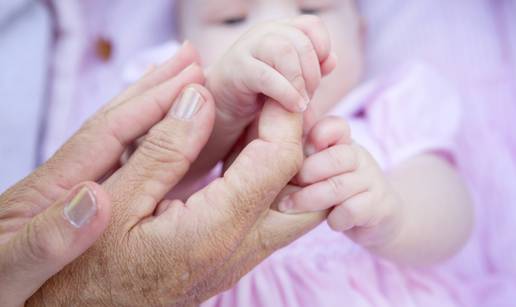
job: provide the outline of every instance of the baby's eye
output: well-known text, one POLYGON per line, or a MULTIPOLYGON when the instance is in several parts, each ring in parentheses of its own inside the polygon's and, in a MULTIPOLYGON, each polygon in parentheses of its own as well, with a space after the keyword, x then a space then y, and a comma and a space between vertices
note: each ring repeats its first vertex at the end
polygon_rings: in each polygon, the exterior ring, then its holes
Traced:
POLYGON ((299 10, 301 14, 306 15, 316 15, 320 13, 321 11, 321 9, 315 8, 300 8, 299 10))
POLYGON ((240 17, 235 17, 227 18, 222 21, 223 24, 229 26, 235 26, 245 22, 247 18, 245 17, 247 16, 238 16, 240 17))

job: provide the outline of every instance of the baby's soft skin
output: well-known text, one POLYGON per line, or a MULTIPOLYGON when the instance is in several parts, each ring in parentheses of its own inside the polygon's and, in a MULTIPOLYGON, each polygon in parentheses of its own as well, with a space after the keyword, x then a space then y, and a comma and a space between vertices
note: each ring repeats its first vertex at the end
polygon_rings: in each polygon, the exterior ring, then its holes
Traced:
POLYGON ((302 112, 307 110, 311 98, 318 87, 323 76, 331 72, 336 64, 336 57, 331 51, 329 35, 320 19, 314 16, 301 16, 288 20, 265 23, 254 27, 242 36, 208 72, 206 85, 214 97, 217 108, 217 116, 213 133, 206 147, 190 173, 190 178, 198 178, 211 169, 215 164, 226 156, 247 127, 260 111, 264 97, 270 97, 291 112, 302 112))
POLYGON ((326 117, 315 124, 308 136, 305 151, 308 156, 294 181, 301 189, 283 198, 279 203, 279 210, 289 213, 296 213, 325 210, 329 209, 328 224, 336 231, 343 232, 356 242, 376 253, 403 264, 422 265, 436 262, 453 254, 462 244, 469 235, 472 217, 468 198, 461 181, 449 164, 435 155, 429 154, 417 156, 396 167, 391 173, 385 174, 367 150, 352 141, 349 128, 344 120, 336 117, 326 117))

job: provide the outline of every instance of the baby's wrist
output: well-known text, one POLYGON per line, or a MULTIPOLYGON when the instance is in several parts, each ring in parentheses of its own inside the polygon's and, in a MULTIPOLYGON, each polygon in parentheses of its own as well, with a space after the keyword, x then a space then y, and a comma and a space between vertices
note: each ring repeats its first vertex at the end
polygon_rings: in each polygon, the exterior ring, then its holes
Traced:
POLYGON ((393 209, 389 215, 385 217, 383 221, 379 223, 375 230, 378 234, 378 239, 365 246, 370 250, 376 253, 384 256, 390 254, 396 247, 405 234, 406 225, 408 221, 408 217, 405 209, 406 205, 402 199, 395 193, 385 201, 392 202, 391 206, 393 209))
POLYGON ((405 209, 406 207, 401 198, 394 192, 384 197, 383 202, 384 202, 383 206, 387 206, 391 208, 378 222, 374 227, 369 228, 370 235, 366 236, 366 239, 362 242, 364 246, 371 249, 380 249, 395 244, 403 234, 407 220, 405 209))

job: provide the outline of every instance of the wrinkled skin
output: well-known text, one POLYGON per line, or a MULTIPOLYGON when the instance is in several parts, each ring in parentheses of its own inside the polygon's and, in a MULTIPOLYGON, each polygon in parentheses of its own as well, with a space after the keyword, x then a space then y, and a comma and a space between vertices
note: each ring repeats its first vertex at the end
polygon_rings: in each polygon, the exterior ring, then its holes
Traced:
MULTIPOLYGON (((102 185, 112 203, 112 218, 106 232, 89 250, 45 283, 27 302, 27 306, 183 306, 197 304, 230 287, 258 263, 277 249, 291 242, 321 222, 325 217, 325 213, 286 215, 270 209, 270 205, 299 169, 303 159, 301 147, 302 115, 288 113, 275 102, 267 102, 260 117, 258 138, 247 145, 223 176, 202 190, 193 194, 186 202, 163 200, 167 192, 179 182, 206 142, 213 126, 214 107, 211 95, 201 86, 196 86, 206 101, 193 120, 183 122, 166 114, 184 86, 194 83, 201 84, 205 81, 200 67, 191 64, 196 61, 195 52, 188 45, 172 60, 145 77, 102 109, 47 163, 0 197, 0 219, 1 223, 14 221, 9 231, 1 232, 2 242, 8 242, 11 234, 23 227, 24 220, 34 216, 61 197, 63 193, 81 181, 105 179, 102 185), (128 145, 146 133, 143 141, 126 165, 117 169, 118 160, 128 145), (84 143, 91 145, 84 151, 84 143)), ((43 258, 49 253, 48 245, 61 244, 51 240, 41 244, 32 252, 43 258)), ((38 236, 38 231, 32 231, 28 238, 38 236)))

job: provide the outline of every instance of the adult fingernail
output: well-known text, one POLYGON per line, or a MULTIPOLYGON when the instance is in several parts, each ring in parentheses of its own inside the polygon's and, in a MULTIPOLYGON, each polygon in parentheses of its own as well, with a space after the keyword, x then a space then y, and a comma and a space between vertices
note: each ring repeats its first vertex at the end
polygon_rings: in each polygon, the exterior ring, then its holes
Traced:
POLYGON ((170 114, 178 119, 187 120, 191 119, 199 110, 204 100, 201 94, 193 87, 189 87, 184 90, 182 94, 176 101, 170 110, 170 114))
POLYGON ((291 213, 294 205, 292 200, 291 197, 287 196, 283 198, 278 205, 278 208, 281 212, 286 213, 291 213))
POLYGON ((96 199, 94 193, 86 186, 78 189, 76 193, 71 199, 65 206, 63 212, 64 216, 70 224, 77 228, 80 228, 89 223, 92 217, 95 216, 97 209, 96 199))

